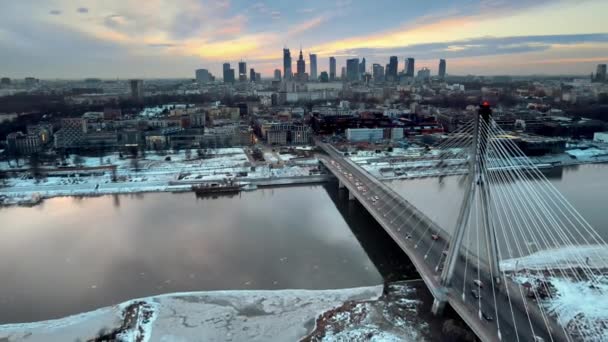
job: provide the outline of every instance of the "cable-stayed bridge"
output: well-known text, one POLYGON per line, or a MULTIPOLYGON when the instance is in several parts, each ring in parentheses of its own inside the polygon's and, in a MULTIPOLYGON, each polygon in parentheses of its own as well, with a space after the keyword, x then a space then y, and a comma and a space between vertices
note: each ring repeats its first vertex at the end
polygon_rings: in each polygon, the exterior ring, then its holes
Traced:
POLYGON ((495 122, 487 105, 482 105, 476 118, 432 148, 432 157, 411 163, 409 172, 413 175, 431 175, 435 176, 458 175, 465 189, 462 202, 450 204, 460 208, 453 227, 439 227, 434 213, 424 213, 382 182, 375 178, 333 146, 318 140, 317 144, 328 154, 320 160, 339 180, 340 187, 347 189, 350 199, 359 201, 410 258, 435 298, 433 313, 440 314, 448 303, 483 341, 608 341, 608 323, 580 312, 569 316, 551 306, 552 301, 560 295, 553 283, 558 281, 582 284, 595 291, 603 291, 607 286, 608 261, 605 241, 555 188, 534 164, 495 122))

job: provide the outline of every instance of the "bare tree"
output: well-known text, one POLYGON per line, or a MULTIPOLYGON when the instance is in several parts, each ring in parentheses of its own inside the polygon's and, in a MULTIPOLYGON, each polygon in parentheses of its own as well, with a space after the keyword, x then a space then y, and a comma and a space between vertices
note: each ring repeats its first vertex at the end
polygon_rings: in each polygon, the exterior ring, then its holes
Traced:
POLYGON ((75 155, 73 158, 73 163, 77 166, 82 166, 84 163, 84 159, 83 157, 79 155, 75 155))
POLYGON ((38 153, 32 153, 29 158, 30 172, 32 176, 33 177, 37 180, 41 177, 40 166, 40 158, 38 153))

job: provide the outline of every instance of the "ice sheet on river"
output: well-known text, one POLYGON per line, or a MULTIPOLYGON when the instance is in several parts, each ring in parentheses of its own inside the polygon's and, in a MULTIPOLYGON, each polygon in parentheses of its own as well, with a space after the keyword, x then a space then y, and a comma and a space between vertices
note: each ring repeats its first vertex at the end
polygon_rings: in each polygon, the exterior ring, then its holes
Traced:
POLYGON ((88 340, 101 335, 114 333, 120 340, 131 341, 189 341, 193 340, 214 341, 293 341, 298 340, 312 331, 317 317, 324 312, 341 305, 346 301, 376 299, 382 294, 383 286, 377 286, 335 290, 226 291, 196 292, 169 294, 133 300, 118 305, 60 319, 33 323, 13 324, 0 326, 0 341, 65 341, 88 340))

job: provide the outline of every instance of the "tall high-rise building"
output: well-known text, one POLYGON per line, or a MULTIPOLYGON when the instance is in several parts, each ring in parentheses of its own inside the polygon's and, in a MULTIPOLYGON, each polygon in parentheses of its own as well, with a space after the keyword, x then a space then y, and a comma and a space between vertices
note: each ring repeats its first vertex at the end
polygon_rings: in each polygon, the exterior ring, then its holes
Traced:
POLYGON ((346 69, 345 67, 341 67, 341 75, 340 77, 342 81, 345 81, 346 79, 346 69))
POLYGON ((346 64, 346 77, 348 81, 356 81, 360 79, 359 66, 359 59, 357 58, 353 58, 351 59, 347 59, 346 64))
POLYGON ((281 70, 279 69, 275 69, 274 72, 274 80, 279 81, 281 80, 281 70))
POLYGON ((373 64, 372 71, 372 75, 375 82, 380 82, 384 81, 384 68, 382 65, 378 64, 373 64))
POLYGON ((397 80, 398 68, 398 57, 396 56, 391 56, 389 60, 389 63, 388 67, 386 71, 386 76, 387 80, 391 81, 395 81, 397 80))
POLYGON ((223 77, 224 83, 234 83, 235 79, 235 70, 230 67, 230 63, 224 63, 223 66, 223 77))
POLYGON ((211 75, 207 69, 197 69, 195 72, 196 81, 199 83, 207 83, 211 81, 211 75))
POLYGON ((283 51, 283 76, 286 80, 290 80, 292 77, 292 62, 291 58, 290 51, 288 48, 284 48, 283 51))
POLYGON ((445 78, 446 72, 446 60, 444 59, 440 59, 439 64, 438 75, 441 79, 445 78))
POLYGON ((360 75, 364 75, 366 71, 366 59, 364 58, 362 58, 362 60, 359 65, 359 73, 360 75))
POLYGON ((607 65, 605 64, 598 64, 597 67, 596 71, 596 75, 595 80, 599 82, 603 82, 607 80, 607 65))
POLYGON ((243 82, 247 80, 247 69, 246 62, 242 61, 241 60, 238 64, 239 73, 238 78, 240 82, 243 82))
POLYGON ((306 70, 305 72, 306 66, 305 59, 304 61, 302 50, 300 50, 299 57, 297 61, 297 73, 296 77, 298 81, 305 82, 307 79, 306 70))
POLYGON ((330 57, 329 60, 329 80, 331 81, 335 81, 336 77, 336 61, 335 57, 330 57))
POLYGON ((137 79, 133 79, 129 81, 131 93, 131 97, 135 99, 142 99, 144 95, 143 86, 143 80, 137 79))
POLYGON ((410 77, 414 77, 415 69, 415 59, 410 57, 406 59, 406 76, 410 77))
POLYGON ((251 82, 257 82, 258 80, 256 78, 256 73, 254 68, 251 68, 250 70, 250 74, 249 78, 251 82))
POLYGON ((310 76, 311 80, 317 80, 317 55, 315 54, 309 54, 310 66, 310 76))

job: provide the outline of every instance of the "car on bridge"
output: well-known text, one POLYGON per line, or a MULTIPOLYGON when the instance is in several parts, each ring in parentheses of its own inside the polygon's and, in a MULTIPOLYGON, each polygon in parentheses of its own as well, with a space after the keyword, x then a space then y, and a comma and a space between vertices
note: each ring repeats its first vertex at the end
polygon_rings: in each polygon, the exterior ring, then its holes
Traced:
POLYGON ((435 241, 440 239, 440 236, 437 234, 432 234, 431 236, 432 240, 436 240, 435 241))
POLYGON ((484 319, 489 322, 492 321, 493 321, 493 316, 492 316, 489 314, 485 312, 481 312, 483 313, 481 314, 483 318, 484 319))
POLYGON ((481 297, 481 295, 479 291, 475 289, 472 289, 471 292, 472 296, 476 299, 480 299, 481 297))
POLYGON ((483 288, 483 282, 481 280, 477 279, 475 279, 474 281, 473 279, 473 284, 480 288, 483 288))

